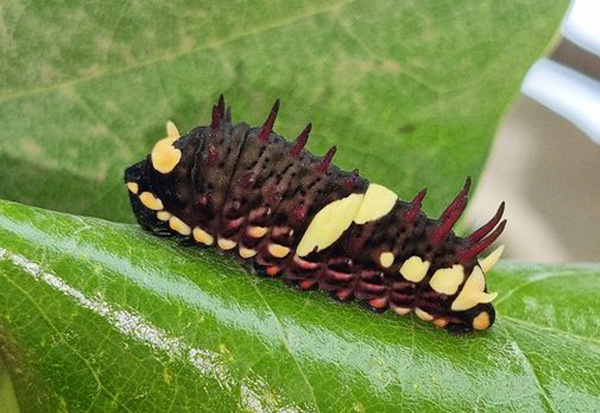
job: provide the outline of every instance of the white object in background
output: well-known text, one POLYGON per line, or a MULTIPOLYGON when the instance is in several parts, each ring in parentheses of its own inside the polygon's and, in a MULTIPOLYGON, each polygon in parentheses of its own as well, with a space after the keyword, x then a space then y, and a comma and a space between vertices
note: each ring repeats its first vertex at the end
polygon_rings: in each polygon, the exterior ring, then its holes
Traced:
POLYGON ((595 80, 561 64, 546 58, 535 63, 529 71, 522 85, 522 92, 552 110, 569 120, 589 136, 594 141, 600 145, 600 82, 595 80))
POLYGON ((563 24, 562 32, 564 36, 577 45, 593 54, 600 55, 600 0, 574 0, 571 5, 566 18, 563 24))
MULTIPOLYGON (((544 58, 532 66, 522 84, 522 92, 572 122, 591 138, 595 143, 600 144, 600 82, 560 63, 544 58)), ((573 0, 562 25, 562 34, 573 43, 592 54, 600 56, 600 0, 573 0)))

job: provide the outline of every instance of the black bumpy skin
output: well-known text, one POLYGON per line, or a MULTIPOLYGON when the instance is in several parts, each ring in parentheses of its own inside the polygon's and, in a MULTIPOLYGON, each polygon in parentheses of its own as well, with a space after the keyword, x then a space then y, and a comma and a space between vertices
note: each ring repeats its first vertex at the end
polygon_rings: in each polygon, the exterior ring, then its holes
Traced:
POLYGON ((175 237, 186 244, 217 248, 236 257, 258 273, 280 278, 302 289, 320 288, 340 301, 361 300, 371 309, 381 311, 390 308, 401 315, 413 311, 422 319, 453 332, 488 329, 494 322, 495 314, 491 301, 496 296, 487 292, 484 273, 500 255, 495 252, 483 261, 477 258, 503 231, 506 221, 501 221, 505 203, 490 221, 467 237, 458 237, 451 229, 466 207, 470 179, 438 220, 430 219, 420 209, 425 194, 423 190, 410 202, 399 201, 390 191, 359 176, 357 171, 343 171, 331 163, 335 148, 320 158, 303 149, 310 132, 310 124, 293 143, 274 133, 273 127, 279 106, 277 101, 262 127, 251 127, 243 122, 234 124, 222 96, 214 107, 211 125, 198 127, 181 137, 173 124, 168 127, 168 137, 158 142, 149 156, 126 169, 124 177, 135 216, 142 228, 157 235, 175 237), (355 222, 361 212, 369 218, 364 222, 355 222), (337 234, 329 224, 340 228, 337 234))

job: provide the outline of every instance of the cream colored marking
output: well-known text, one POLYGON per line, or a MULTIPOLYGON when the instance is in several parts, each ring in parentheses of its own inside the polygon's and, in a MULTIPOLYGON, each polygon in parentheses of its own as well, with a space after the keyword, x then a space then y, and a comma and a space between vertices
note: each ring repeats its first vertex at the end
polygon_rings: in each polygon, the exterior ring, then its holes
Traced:
POLYGON ((364 196, 364 198, 360 207, 354 218, 354 222, 360 225, 380 218, 388 214, 392 209, 397 201, 398 197, 395 193, 381 185, 377 184, 370 184, 364 196))
POLYGON ((162 221, 168 221, 171 217, 172 215, 168 212, 163 210, 157 212, 157 218, 162 221))
POLYGON ((154 210, 162 210, 164 206, 161 200, 153 195, 152 193, 148 192, 142 192, 139 197, 142 203, 148 208, 154 210))
POLYGON ((170 138, 178 138, 181 136, 179 131, 175 124, 170 120, 169 119, 166 123, 166 127, 167 137, 170 138))
POLYGON ((484 292, 485 284, 484 274, 479 266, 475 266, 457 298, 452 302, 451 309, 454 311, 464 311, 469 309, 480 303, 489 303, 498 296, 496 292, 490 294, 484 292))
POLYGON ((425 311, 417 307, 415 310, 416 315, 422 320, 427 321, 432 321, 434 317, 425 311))
POLYGON ((170 121, 166 122, 167 137, 158 141, 154 147, 151 154, 151 158, 154 169, 163 174, 166 174, 172 171, 179 162, 182 155, 181 151, 173 146, 174 142, 178 139, 180 135, 175 125, 170 121))
POLYGON ((230 250, 234 248, 237 244, 237 242, 235 241, 219 237, 218 240, 218 244, 221 249, 226 250, 230 250))
POLYGON ((504 245, 500 245, 499 247, 494 250, 491 254, 489 254, 486 258, 479 260, 479 264, 483 270, 484 273, 487 273, 497 262, 500 258, 504 250, 504 245))
POLYGON ((424 261, 418 256, 413 256, 406 260, 403 264, 400 270, 401 275, 406 279, 413 282, 419 282, 425 277, 430 266, 430 264, 428 261, 424 261))
POLYGON ((313 250, 320 251, 332 245, 351 225, 364 197, 364 194, 352 194, 344 198, 332 202, 320 210, 313 219, 303 236, 297 248, 297 255, 303 257, 311 253, 313 250))
POLYGON ((410 313, 411 309, 410 308, 398 307, 393 307, 393 311, 400 315, 405 315, 409 313, 410 313))
POLYGON ((131 191, 133 194, 137 194, 139 189, 139 187, 137 183, 135 182, 128 182, 126 185, 130 192, 131 191))
POLYGON ((289 251, 290 253, 290 248, 287 247, 279 244, 270 244, 268 248, 269 253, 273 256, 277 258, 283 258, 288 255, 289 251))
POLYGON ((260 238, 264 236, 267 232, 268 228, 259 226, 249 226, 247 229, 247 233, 250 237, 255 238, 260 238))
POLYGON ((180 219, 179 218, 175 216, 171 216, 169 220, 169 224, 171 228, 181 234, 181 235, 188 236, 191 234, 191 228, 180 219))
POLYGON ((394 257, 393 253, 389 252, 384 252, 380 255, 379 259, 381 266, 385 268, 388 268, 392 265, 394 261, 394 257))
POLYGON ((207 232, 202 229, 198 227, 195 227, 193 231, 193 236, 196 241, 200 243, 204 244, 208 246, 212 245, 214 242, 214 237, 207 232))
POLYGON ((252 257, 256 255, 257 253, 257 251, 253 249, 247 248, 240 246, 239 249, 239 254, 242 258, 247 259, 252 257))
POLYGON ((365 224, 370 221, 374 221, 388 214, 392 210, 399 196, 383 186, 378 184, 370 184, 365 193, 365 196, 353 221, 360 225, 365 224))
POLYGON ((490 325, 490 319, 489 314, 485 311, 483 311, 477 315, 473 320, 472 325, 474 329, 479 330, 483 330, 487 329, 490 325))
POLYGON ((430 285, 436 292, 448 295, 452 295, 456 293, 459 287, 464 282, 464 266, 456 264, 449 268, 443 268, 436 271, 429 282, 430 285))

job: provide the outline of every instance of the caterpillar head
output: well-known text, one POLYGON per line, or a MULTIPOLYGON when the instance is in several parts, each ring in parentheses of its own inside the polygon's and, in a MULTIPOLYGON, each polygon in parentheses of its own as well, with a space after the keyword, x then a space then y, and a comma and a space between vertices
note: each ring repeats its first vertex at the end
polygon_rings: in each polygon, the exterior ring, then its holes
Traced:
POLYGON ((167 136, 159 140, 155 145, 150 155, 143 160, 127 168, 124 174, 124 180, 129 193, 130 202, 138 223, 145 229, 160 235, 168 235, 169 222, 174 212, 180 212, 180 206, 184 203, 186 192, 181 178, 188 172, 190 161, 184 158, 184 145, 189 144, 190 139, 181 138, 178 130, 172 122, 167 122, 166 127, 167 136))
POLYGON ((474 330, 479 330, 477 331, 485 330, 492 326, 495 320, 495 309, 491 303, 481 303, 470 309, 456 314, 456 318, 449 322, 443 327, 447 330, 453 333, 465 333, 474 330))
POLYGON ((436 321, 438 326, 443 327, 452 332, 467 332, 473 330, 485 330, 493 325, 495 318, 495 312, 492 302, 497 296, 497 292, 489 293, 485 275, 498 260, 504 250, 502 245, 484 259, 477 260, 470 265, 456 265, 449 269, 444 269, 435 273, 429 283, 434 290, 438 291, 453 285, 449 280, 453 278, 463 284, 452 294, 448 315, 436 321), (464 273, 463 268, 472 268, 469 274, 464 273))

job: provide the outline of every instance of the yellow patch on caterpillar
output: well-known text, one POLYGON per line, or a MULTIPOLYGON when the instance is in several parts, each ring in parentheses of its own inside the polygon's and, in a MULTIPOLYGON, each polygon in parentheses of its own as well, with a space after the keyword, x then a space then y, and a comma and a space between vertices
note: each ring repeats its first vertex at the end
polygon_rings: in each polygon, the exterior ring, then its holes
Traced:
POLYGON ((389 268, 392 265, 394 261, 394 254, 391 252, 382 252, 379 258, 379 262, 381 266, 385 268, 389 268))
POLYGON ((169 138, 173 138, 177 139, 181 136, 179 131, 175 124, 170 120, 169 119, 166 123, 166 127, 167 137, 169 138))
POLYGON ((474 329, 479 330, 483 330, 487 329, 490 325, 490 319, 489 314, 485 311, 483 311, 477 315, 473 320, 472 325, 474 329))
POLYGON ((400 269, 400 272, 403 277, 409 281, 414 282, 419 282, 425 277, 430 266, 430 264, 428 261, 424 261, 418 256, 413 256, 406 260, 400 269))
POLYGON ((432 289, 437 292, 442 294, 451 295, 455 294, 464 280, 464 266, 456 264, 449 268, 443 268, 436 271, 429 282, 432 289))
POLYGON ((437 327, 442 328, 446 326, 449 322, 447 319, 443 318, 437 318, 439 319, 435 319, 433 322, 437 327))
POLYGON ((364 197, 364 194, 352 194, 344 198, 332 202, 321 209, 314 217, 303 236, 297 248, 297 256, 304 257, 311 253, 313 250, 320 251, 332 245, 350 227, 364 197))
POLYGON ((271 244, 268 246, 268 250, 271 255, 277 258, 283 258, 288 255, 289 251, 290 253, 290 248, 287 247, 279 244, 271 244))
POLYGON ((479 259, 479 264, 485 273, 487 273, 497 262, 500 258, 504 250, 504 245, 501 245, 497 248, 485 258, 480 260, 479 259))
POLYGON ((239 250, 239 254, 242 258, 247 259, 253 257, 257 254, 257 251, 253 249, 247 248, 240 245, 239 250))
POLYGON ((132 192, 133 194, 137 194, 139 189, 139 187, 137 183, 135 182, 127 182, 126 187, 127 185, 128 190, 132 192))
POLYGON ((158 211, 159 210, 163 210, 164 206, 161 200, 153 195, 152 193, 148 192, 142 192, 139 197, 141 202, 143 203, 143 205, 150 209, 158 211))
POLYGON ((175 216, 171 216, 169 219, 169 224, 171 228, 182 235, 187 236, 191 235, 191 228, 180 219, 179 218, 175 216))
POLYGON ((218 244, 221 249, 226 250, 230 250, 234 248, 237 244, 237 242, 235 241, 219 237, 218 240, 218 244))
POLYGON ((267 232, 269 228, 258 226, 251 226, 247 227, 246 232, 250 237, 255 238, 260 238, 264 236, 267 232))
POLYGON ((395 193, 381 185, 377 184, 370 184, 364 195, 364 198, 354 218, 354 222, 360 225, 364 224, 370 221, 376 220, 388 214, 394 206, 398 198, 395 193))
POLYGON ((472 272, 463 287, 457 298, 452 302, 451 309, 454 311, 465 311, 475 306, 480 303, 488 303, 495 299, 499 295, 495 292, 491 294, 484 292, 485 284, 485 280, 483 272, 479 266, 475 266, 472 272))
POLYGON ((392 309, 395 312, 400 315, 405 315, 411 312, 411 308, 399 307, 393 306, 392 309))
POLYGON ((416 309, 415 307, 415 313, 418 317, 419 318, 424 321, 431 321, 434 319, 432 315, 421 309, 417 307, 416 309))
POLYGON ((169 120, 166 125, 167 137, 158 141, 153 148, 151 155, 151 159, 154 169, 163 174, 166 174, 172 171, 181 159, 182 155, 181 151, 173 146, 174 142, 178 139, 180 135, 175 125, 169 120))
POLYGON ((157 218, 162 221, 167 221, 171 218, 172 214, 166 211, 162 210, 157 212, 157 218))
POLYGON ((214 237, 210 234, 204 230, 198 227, 195 227, 193 231, 193 236, 196 241, 200 243, 204 244, 208 246, 212 245, 214 242, 214 237))

